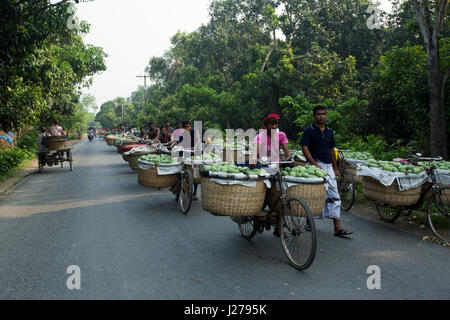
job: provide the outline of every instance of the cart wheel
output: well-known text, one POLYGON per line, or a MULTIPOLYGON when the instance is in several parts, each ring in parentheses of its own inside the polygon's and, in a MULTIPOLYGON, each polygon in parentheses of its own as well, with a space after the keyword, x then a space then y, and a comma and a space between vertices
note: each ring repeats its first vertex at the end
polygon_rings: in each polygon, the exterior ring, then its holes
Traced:
POLYGON ((402 211, 400 208, 390 206, 386 205, 376 205, 376 209, 382 220, 389 222, 394 223, 399 216, 401 215, 402 211))
POLYGON ((242 236, 246 239, 249 240, 253 238, 256 235, 258 228, 256 220, 251 217, 240 217, 240 222, 238 225, 240 231, 242 236))
POLYGON ((286 205, 279 220, 279 230, 282 246, 291 264, 298 270, 306 270, 313 262, 315 257, 317 244, 315 223, 309 207, 300 197, 290 196, 286 199, 286 205))
POLYGON ((427 215, 428 223, 431 229, 436 236, 445 242, 450 242, 450 187, 440 187, 434 195, 434 200, 428 202, 427 215))
POLYGON ((337 181, 338 189, 339 194, 341 199, 341 209, 346 212, 350 211, 354 203, 355 195, 355 187, 353 174, 347 169, 341 170, 341 175, 337 181))
POLYGON ((194 187, 192 173, 188 170, 187 170, 182 174, 182 178, 178 199, 181 211, 185 214, 187 214, 190 208, 193 198, 194 187))
POLYGON ((70 149, 67 153, 67 158, 69 159, 70 167, 70 171, 74 171, 73 170, 72 164, 73 160, 71 152, 71 151, 70 149))

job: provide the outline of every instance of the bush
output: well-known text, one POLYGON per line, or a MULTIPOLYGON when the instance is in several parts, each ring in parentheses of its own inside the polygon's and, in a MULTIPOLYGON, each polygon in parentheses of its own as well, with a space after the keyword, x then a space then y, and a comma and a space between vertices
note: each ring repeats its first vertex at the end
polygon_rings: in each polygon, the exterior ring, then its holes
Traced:
POLYGON ((36 129, 32 131, 28 132, 21 137, 17 144, 17 148, 29 150, 27 151, 34 151, 37 149, 36 140, 37 136, 39 133, 36 129))
POLYGON ((16 147, 12 149, 0 150, 0 176, 5 176, 12 173, 18 167, 24 163, 24 161, 31 159, 34 155, 34 152, 29 150, 16 147))
POLYGON ((345 150, 349 150, 355 152, 368 152, 372 154, 376 160, 386 160, 391 161, 396 158, 404 158, 407 156, 415 153, 414 146, 411 144, 407 145, 403 140, 399 139, 393 143, 389 143, 381 136, 368 135, 365 139, 355 136, 348 142, 342 144, 338 147, 345 150))

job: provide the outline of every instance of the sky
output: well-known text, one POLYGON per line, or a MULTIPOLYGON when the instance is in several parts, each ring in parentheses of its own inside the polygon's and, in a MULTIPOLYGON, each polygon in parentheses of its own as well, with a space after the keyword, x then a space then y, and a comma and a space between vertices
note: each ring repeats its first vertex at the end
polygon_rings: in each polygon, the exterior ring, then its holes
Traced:
MULTIPOLYGON (((87 21, 91 26, 90 33, 84 36, 85 43, 101 47, 109 55, 106 59, 107 70, 94 76, 94 84, 82 92, 92 94, 95 98, 98 106, 117 97, 129 97, 139 86, 144 84, 144 79, 135 77, 144 74, 144 70, 152 56, 161 56, 170 49, 170 38, 177 32, 192 32, 208 22, 208 9, 210 0, 97 0, 88 2, 80 2, 77 6, 76 16, 81 20, 87 21)), ((389 0, 382 0, 380 7, 383 11, 390 10, 389 0)))

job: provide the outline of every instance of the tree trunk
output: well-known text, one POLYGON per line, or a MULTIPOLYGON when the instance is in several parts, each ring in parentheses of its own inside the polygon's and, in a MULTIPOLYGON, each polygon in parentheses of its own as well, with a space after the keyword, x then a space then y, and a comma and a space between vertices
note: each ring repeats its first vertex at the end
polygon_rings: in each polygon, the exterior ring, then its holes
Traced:
POLYGON ((440 68, 439 42, 441 33, 441 29, 445 21, 449 0, 435 1, 435 23, 432 22, 432 15, 430 11, 431 4, 427 1, 411 0, 415 9, 427 52, 428 83, 430 91, 430 95, 429 99, 430 105, 430 144, 432 156, 441 156, 446 159, 448 159, 446 122, 444 102, 444 87, 448 76, 448 72, 442 75, 440 68))
POLYGON ((428 58, 428 81, 430 92, 430 124, 431 130, 430 134, 431 150, 431 156, 441 156, 447 159, 448 157, 446 128, 444 100, 444 96, 443 89, 444 91, 443 79, 440 68, 439 47, 432 46, 429 51, 428 58))

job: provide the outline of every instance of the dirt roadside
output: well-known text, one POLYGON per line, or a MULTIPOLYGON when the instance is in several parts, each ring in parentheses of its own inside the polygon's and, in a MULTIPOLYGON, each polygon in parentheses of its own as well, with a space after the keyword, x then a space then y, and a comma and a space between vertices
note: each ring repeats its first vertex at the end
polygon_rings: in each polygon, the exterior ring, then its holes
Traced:
MULTIPOLYGON (((16 186, 25 181, 29 176, 38 171, 38 163, 37 159, 32 159, 27 163, 23 169, 4 181, 0 183, 0 197, 6 194, 10 191, 16 186)), ((70 148, 82 141, 86 137, 84 137, 80 139, 75 139, 69 140, 68 145, 70 148)))
MULTIPOLYGON (((355 203, 353 207, 348 214, 361 217, 374 223, 380 223, 393 228, 402 230, 415 235, 426 241, 432 242, 439 243, 439 242, 426 222, 420 219, 415 211, 410 215, 402 215, 393 223, 382 220, 377 212, 375 207, 370 201, 364 200, 360 200, 355 203)), ((450 243, 444 243, 443 244, 441 240, 440 244, 444 246, 450 246, 450 243)), ((450 230, 447 231, 447 236, 450 234, 450 230)), ((351 230, 356 232, 358 230, 351 230)))

